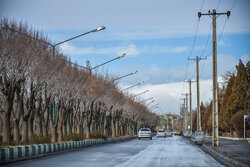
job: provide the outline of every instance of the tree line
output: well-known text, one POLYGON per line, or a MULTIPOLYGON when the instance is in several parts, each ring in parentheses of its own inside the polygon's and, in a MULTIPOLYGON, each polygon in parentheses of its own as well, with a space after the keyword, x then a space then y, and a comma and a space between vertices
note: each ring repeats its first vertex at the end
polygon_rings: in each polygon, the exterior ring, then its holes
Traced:
MULTIPOLYGON (((239 64, 236 67, 236 72, 227 72, 223 77, 223 81, 222 85, 218 88, 219 112, 219 131, 220 135, 227 133, 232 135, 235 131, 237 136, 242 137, 243 135, 243 115, 250 115, 250 61, 246 62, 246 64, 243 63, 242 60, 239 60, 239 64)), ((210 134, 212 131, 212 101, 205 104, 201 102, 201 119, 202 129, 207 130, 210 134)), ((250 130, 250 120, 246 118, 246 129, 250 130)), ((193 128, 196 128, 196 111, 194 113, 193 128)))
POLYGON ((97 132, 113 137, 128 135, 135 135, 140 127, 145 127, 154 128, 157 123, 157 116, 149 111, 147 107, 135 101, 126 94, 122 93, 117 86, 117 82, 114 82, 114 77, 108 74, 93 74, 72 64, 69 58, 61 53, 57 47, 54 55, 51 47, 45 43, 50 41, 43 33, 32 29, 25 24, 4 19, 0 21, 2 26, 0 30, 0 114, 2 142, 6 144, 16 143, 17 144, 24 144, 29 143, 30 139, 33 135, 43 136, 51 138, 51 142, 62 141, 64 136, 78 134, 89 138, 91 134, 97 132))

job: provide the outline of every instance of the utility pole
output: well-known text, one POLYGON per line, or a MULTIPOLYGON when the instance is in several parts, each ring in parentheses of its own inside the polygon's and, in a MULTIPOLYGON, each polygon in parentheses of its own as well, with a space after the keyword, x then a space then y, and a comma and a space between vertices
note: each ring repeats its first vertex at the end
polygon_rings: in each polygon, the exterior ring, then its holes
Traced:
POLYGON ((186 96, 186 98, 181 99, 184 100, 184 131, 188 130, 187 129, 187 116, 188 102, 188 93, 184 94, 181 94, 186 96))
POLYGON ((201 123, 200 108, 200 97, 199 82, 199 62, 200 60, 204 60, 207 58, 198 58, 198 56, 196 56, 196 59, 192 59, 188 58, 188 60, 195 60, 196 62, 196 75, 197 91, 197 131, 201 131, 201 123))
POLYGON ((214 8, 212 13, 210 11, 206 14, 202 14, 200 11, 198 14, 199 19, 202 15, 207 15, 211 17, 212 14, 213 34, 213 124, 212 132, 213 136, 213 143, 212 141, 213 146, 219 146, 219 133, 218 128, 219 130, 218 115, 218 92, 217 75, 217 52, 216 35, 216 20, 217 16, 222 15, 226 15, 229 17, 231 13, 229 10, 227 13, 216 13, 216 11, 214 8))
POLYGON ((191 86, 192 82, 194 82, 196 81, 192 81, 191 79, 189 80, 187 80, 183 82, 188 82, 189 84, 189 100, 190 104, 189 102, 190 114, 190 123, 191 133, 192 131, 192 95, 191 86))

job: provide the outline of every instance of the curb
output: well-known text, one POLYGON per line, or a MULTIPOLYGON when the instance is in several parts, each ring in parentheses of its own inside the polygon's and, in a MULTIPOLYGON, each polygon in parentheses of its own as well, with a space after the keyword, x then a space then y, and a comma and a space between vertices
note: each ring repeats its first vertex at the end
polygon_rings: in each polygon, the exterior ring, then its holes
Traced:
POLYGON ((236 160, 234 160, 222 154, 221 153, 214 150, 208 146, 204 144, 201 146, 204 148, 209 152, 215 156, 216 156, 233 165, 239 167, 248 167, 248 165, 242 163, 236 160))
POLYGON ((24 160, 36 158, 44 156, 47 156, 57 152, 60 152, 68 150, 74 150, 78 148, 87 147, 96 145, 103 144, 115 143, 131 139, 136 138, 136 136, 132 136, 128 137, 114 138, 109 138, 106 140, 102 139, 86 140, 80 141, 64 142, 49 144, 45 144, 31 145, 14 147, 4 148, 0 148, 0 165, 3 164, 24 160))
MULTIPOLYGON (((245 140, 249 142, 250 142, 250 138, 243 138, 231 137, 227 137, 219 136, 219 139, 224 139, 236 141, 245 141, 245 140)), ((213 136, 205 136, 204 137, 210 138, 213 136)))
MULTIPOLYGON (((205 144, 202 144, 200 147, 204 149, 211 154, 216 157, 218 157, 230 164, 234 166, 241 167, 249 167, 249 166, 236 160, 230 158, 215 150, 211 148, 205 144)), ((195 142, 195 140, 191 137, 190 140, 194 142, 195 142)))

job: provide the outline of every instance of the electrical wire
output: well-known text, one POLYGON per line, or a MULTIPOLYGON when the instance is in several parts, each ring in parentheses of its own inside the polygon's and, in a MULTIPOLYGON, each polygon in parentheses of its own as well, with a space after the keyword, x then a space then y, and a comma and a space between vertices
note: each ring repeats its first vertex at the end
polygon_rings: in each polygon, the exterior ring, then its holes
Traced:
MULTIPOLYGON (((187 64, 186 68, 185 79, 184 80, 188 79, 187 78, 188 71, 189 67, 189 60, 188 60, 191 56, 193 52, 197 37, 198 31, 200 20, 199 18, 198 20, 197 27, 196 28, 194 40, 192 46, 192 48, 188 57, 187 58, 187 64)), ((201 4, 200 10, 198 11, 202 11, 203 5, 205 0, 203 0, 201 4)), ((184 81, 182 85, 182 92, 184 92, 184 81)))
POLYGON ((233 3, 231 8, 230 9, 231 12, 237 2, 239 0, 235 0, 233 3))

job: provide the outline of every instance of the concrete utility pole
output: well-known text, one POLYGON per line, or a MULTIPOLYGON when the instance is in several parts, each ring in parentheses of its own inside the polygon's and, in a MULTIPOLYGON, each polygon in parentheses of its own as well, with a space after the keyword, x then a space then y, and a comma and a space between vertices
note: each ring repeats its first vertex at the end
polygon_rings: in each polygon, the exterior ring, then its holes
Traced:
POLYGON ((183 99, 184 101, 184 131, 188 130, 187 129, 187 117, 188 103, 188 93, 184 94, 181 94, 186 96, 187 97, 183 99))
POLYGON ((191 79, 189 80, 187 80, 183 82, 188 82, 189 84, 189 100, 190 104, 189 102, 190 114, 190 123, 191 133, 192 131, 192 95, 191 86, 192 82, 194 82, 196 81, 192 81, 191 79))
POLYGON ((217 15, 226 15, 229 17, 231 13, 229 10, 227 13, 216 13, 216 11, 214 8, 212 13, 210 11, 206 14, 202 14, 200 11, 198 14, 199 19, 202 15, 206 15, 211 16, 212 14, 213 31, 213 129, 212 127, 213 133, 213 146, 219 146, 219 136, 218 131, 219 127, 218 118, 218 92, 217 75, 217 52, 216 35, 216 21, 217 15))
POLYGON ((207 58, 198 58, 198 56, 196 56, 196 59, 190 59, 190 58, 187 60, 195 60, 196 62, 196 74, 197 90, 197 131, 201 131, 201 123, 200 108, 200 97, 199 82, 199 62, 200 60, 204 60, 207 58))

